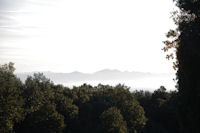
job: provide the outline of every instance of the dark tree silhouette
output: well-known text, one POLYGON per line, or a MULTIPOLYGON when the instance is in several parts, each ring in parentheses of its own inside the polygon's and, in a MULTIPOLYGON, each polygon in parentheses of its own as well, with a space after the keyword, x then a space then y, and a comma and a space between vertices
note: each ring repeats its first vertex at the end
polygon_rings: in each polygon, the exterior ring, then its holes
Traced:
POLYGON ((175 24, 177 24, 177 30, 172 30, 168 33, 168 37, 174 38, 174 40, 165 42, 166 46, 164 50, 166 51, 170 47, 176 49, 177 60, 175 66, 177 69, 178 67, 177 76, 178 80, 179 100, 178 110, 180 118, 180 123, 182 128, 182 132, 189 133, 199 133, 200 131, 199 120, 200 122, 200 113, 199 115, 200 109, 200 84, 199 86, 200 78, 200 69, 199 71, 200 65, 200 44, 199 46, 200 40, 200 0, 175 0, 177 6, 179 7, 180 11, 175 13, 174 18, 175 24))

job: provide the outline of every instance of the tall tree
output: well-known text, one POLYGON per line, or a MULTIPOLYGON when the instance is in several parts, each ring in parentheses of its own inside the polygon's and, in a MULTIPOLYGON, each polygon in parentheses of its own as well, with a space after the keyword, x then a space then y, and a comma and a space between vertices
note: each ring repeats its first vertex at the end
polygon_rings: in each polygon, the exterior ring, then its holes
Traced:
POLYGON ((175 23, 177 26, 177 30, 170 30, 167 36, 173 38, 173 41, 165 41, 166 47, 165 51, 171 48, 175 48, 176 50, 177 59, 175 67, 178 68, 177 75, 178 80, 179 98, 179 104, 178 108, 182 130, 182 132, 189 133, 200 133, 200 128, 199 124, 200 120, 200 108, 199 110, 200 104, 200 83, 199 85, 200 77, 200 69, 199 71, 200 65, 200 44, 199 46, 200 40, 200 0, 175 0, 176 4, 179 8, 179 12, 175 13, 174 17, 175 23))
POLYGON ((7 64, 0 66, 0 132, 3 133, 12 132, 15 124, 23 120, 24 114, 23 116, 24 111, 22 107, 23 103, 24 103, 22 98, 21 95, 22 89, 22 85, 21 81, 17 78, 16 77, 13 73, 15 69, 13 63, 8 63, 10 64, 7 64))

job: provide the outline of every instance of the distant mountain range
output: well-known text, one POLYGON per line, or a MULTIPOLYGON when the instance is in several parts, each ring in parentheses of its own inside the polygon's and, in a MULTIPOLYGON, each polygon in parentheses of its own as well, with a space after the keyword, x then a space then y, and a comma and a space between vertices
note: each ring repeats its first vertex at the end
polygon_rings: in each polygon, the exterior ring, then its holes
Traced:
MULTIPOLYGON (((71 82, 88 81, 98 81, 115 80, 131 80, 145 78, 169 76, 174 74, 164 73, 164 74, 146 73, 142 72, 138 72, 132 71, 134 72, 123 71, 107 69, 103 69, 105 70, 98 71, 94 73, 83 73, 75 71, 76 72, 68 73, 62 73, 46 72, 42 72, 45 76, 51 80, 56 83, 64 83, 71 82)), ((16 73, 17 77, 19 77, 24 82, 28 75, 32 76, 34 72, 28 72, 26 73, 16 73)))

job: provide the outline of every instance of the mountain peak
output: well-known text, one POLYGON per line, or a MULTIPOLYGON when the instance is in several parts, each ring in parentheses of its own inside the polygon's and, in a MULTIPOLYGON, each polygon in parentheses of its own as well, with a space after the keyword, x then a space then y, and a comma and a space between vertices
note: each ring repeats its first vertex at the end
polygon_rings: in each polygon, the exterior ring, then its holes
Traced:
POLYGON ((95 73, 95 74, 100 73, 118 73, 122 72, 116 69, 104 69, 96 72, 95 73))

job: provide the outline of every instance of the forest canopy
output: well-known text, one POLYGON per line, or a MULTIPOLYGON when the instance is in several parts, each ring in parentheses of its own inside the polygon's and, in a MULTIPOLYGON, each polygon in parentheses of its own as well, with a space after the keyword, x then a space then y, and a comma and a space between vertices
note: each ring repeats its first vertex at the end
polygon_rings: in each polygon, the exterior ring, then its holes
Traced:
POLYGON ((15 69, 13 63, 10 63, 0 66, 0 124, 0 132, 5 133, 15 132, 16 133, 36 133, 34 132, 43 133, 80 133, 89 132, 93 133, 95 132, 103 133, 101 132, 110 133, 140 133, 171 132, 176 132, 177 126, 177 121, 175 111, 176 91, 171 92, 167 92, 165 87, 163 86, 153 92, 144 91, 138 91, 130 92, 128 87, 120 84, 115 86, 104 85, 100 84, 97 86, 93 86, 86 84, 77 87, 75 86, 71 89, 61 85, 57 85, 48 79, 41 73, 36 73, 32 76, 28 76, 24 84, 13 73, 15 69))

